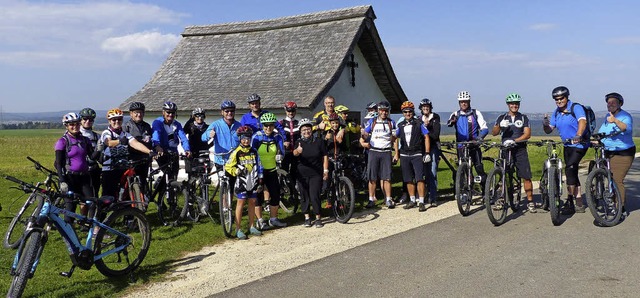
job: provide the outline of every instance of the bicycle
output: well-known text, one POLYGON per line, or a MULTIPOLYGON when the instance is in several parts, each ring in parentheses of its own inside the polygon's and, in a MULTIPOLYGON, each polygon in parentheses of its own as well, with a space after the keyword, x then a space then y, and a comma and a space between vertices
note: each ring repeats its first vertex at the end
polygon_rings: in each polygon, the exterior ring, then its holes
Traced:
POLYGON ((344 154, 343 157, 344 157, 342 166, 345 171, 345 174, 352 182, 356 191, 368 191, 367 161, 365 160, 363 155, 348 154, 344 154))
POLYGON ((532 143, 538 147, 546 146, 548 158, 544 161, 542 175, 540 181, 540 190, 542 198, 542 208, 548 207, 552 222, 554 226, 560 225, 560 210, 564 203, 561 197, 563 190, 562 169, 564 165, 562 160, 558 154, 557 146, 564 143, 552 140, 543 140, 532 143))
MULTIPOLYGON (((482 194, 481 185, 481 176, 473 176, 473 167, 469 152, 469 146, 474 145, 480 145, 484 144, 484 141, 464 141, 462 142, 442 142, 440 146, 445 146, 451 149, 455 146, 462 150, 462 155, 458 160, 458 166, 456 170, 455 183, 455 194, 457 206, 460 213, 464 216, 468 216, 470 213, 470 207, 473 200, 473 195, 478 196, 482 194)), ((483 157, 481 161, 488 161, 495 164, 494 158, 483 157)))
POLYGON ((132 201, 132 207, 140 209, 142 212, 146 212, 148 203, 143 195, 141 187, 141 182, 139 177, 135 171, 135 167, 139 165, 146 164, 149 162, 146 158, 139 160, 127 160, 116 162, 113 166, 118 169, 125 169, 120 180, 120 187, 118 201, 132 201))
POLYGON ((618 188, 613 178, 610 166, 610 161, 606 156, 602 139, 609 138, 622 132, 616 132, 609 134, 600 133, 592 135, 592 146, 595 152, 595 160, 591 161, 589 167, 589 172, 585 185, 587 201, 590 211, 599 225, 609 227, 616 225, 620 222, 623 213, 624 203, 621 198, 621 194, 618 192, 618 188))
POLYGON ((178 205, 177 190, 181 185, 181 182, 170 178, 170 173, 172 173, 174 168, 178 166, 177 159, 172 157, 179 156, 178 153, 168 152, 163 153, 170 156, 168 162, 159 166, 159 168, 151 170, 148 176, 148 185, 146 194, 149 201, 155 203, 157 206, 157 212, 161 223, 165 226, 171 225, 179 216, 182 210, 178 205), (162 175, 156 178, 155 176, 160 173, 162 171, 162 175))
MULTIPOLYGON (((27 281, 34 275, 47 242, 52 225, 61 235, 70 254, 72 265, 69 271, 59 273, 65 277, 71 277, 76 267, 86 270, 91 269, 94 265, 104 276, 113 277, 131 274, 141 263, 145 257, 150 245, 151 233, 147 219, 139 209, 130 207, 131 202, 112 203, 113 197, 91 198, 86 200, 97 206, 97 214, 109 213, 108 217, 101 223, 95 216, 91 218, 60 208, 51 202, 51 198, 59 195, 52 191, 46 190, 11 176, 5 176, 6 179, 18 184, 20 189, 26 193, 36 192, 36 208, 32 213, 25 232, 25 237, 19 246, 10 269, 10 274, 13 278, 7 297, 20 297, 25 289, 27 281), (63 221, 61 214, 73 218, 80 225, 84 225, 89 227, 85 244, 81 243, 71 223, 63 221)), ((65 197, 69 198, 79 198, 71 193, 65 197)))
MULTIPOLYGON (((37 189, 34 189, 25 201, 22 207, 18 211, 12 219, 3 240, 3 246, 6 248, 14 249, 18 247, 24 236, 24 232, 30 219, 29 216, 35 207, 34 203, 37 189), (21 227, 20 234, 16 229, 17 225, 21 227)), ((40 182, 36 185, 39 186, 44 185, 47 190, 57 193, 58 191, 58 184, 57 173, 41 165, 40 163, 28 156, 27 159, 33 163, 36 170, 40 171, 48 175, 44 182, 40 182)), ((11 187, 14 188, 21 190, 17 187, 11 187)), ((14 202, 17 201, 18 197, 14 202)))
POLYGON ((512 149, 516 147, 516 142, 505 145, 501 143, 496 143, 488 144, 487 147, 495 147, 499 148, 499 156, 495 159, 494 168, 489 172, 485 186, 485 193, 484 202, 489 219, 496 227, 505 222, 509 206, 514 213, 518 211, 521 201, 521 181, 512 158, 512 149))
MULTIPOLYGON (((223 165, 218 165, 214 163, 213 164, 211 176, 217 174, 218 178, 212 197, 215 197, 217 192, 220 191, 219 210, 220 224, 224 234, 228 238, 235 238, 235 231, 233 227, 234 223, 234 215, 235 209, 233 205, 233 197, 231 191, 231 187, 223 165)), ((221 156, 226 164, 228 157, 234 150, 234 148, 228 152, 220 153, 211 153, 215 156, 221 156)))
POLYGON ((209 171, 211 167, 211 163, 209 157, 209 151, 200 151, 197 157, 191 159, 190 175, 189 179, 181 182, 179 189, 183 192, 185 202, 179 218, 175 221, 174 225, 178 225, 185 218, 194 222, 198 222, 202 214, 208 216, 213 224, 218 224, 209 210, 212 202, 208 188, 211 183, 209 176, 209 171))
MULTIPOLYGON (((276 170, 278 178, 278 182, 280 189, 280 196, 281 196, 279 205, 280 209, 287 213, 291 214, 297 212, 300 203, 299 194, 295 186, 291 181, 291 177, 286 170, 281 168, 281 162, 276 162, 276 170), (287 204, 291 206, 289 208, 287 204)), ((263 209, 265 212, 269 212, 269 206, 266 201, 263 209)))
POLYGON ((344 166, 347 156, 342 155, 335 158, 329 156, 329 160, 333 165, 333 170, 329 179, 327 188, 325 193, 327 197, 327 201, 332 202, 332 210, 336 220, 341 223, 347 223, 353 215, 355 204, 355 192, 354 187, 351 181, 344 173, 344 166))

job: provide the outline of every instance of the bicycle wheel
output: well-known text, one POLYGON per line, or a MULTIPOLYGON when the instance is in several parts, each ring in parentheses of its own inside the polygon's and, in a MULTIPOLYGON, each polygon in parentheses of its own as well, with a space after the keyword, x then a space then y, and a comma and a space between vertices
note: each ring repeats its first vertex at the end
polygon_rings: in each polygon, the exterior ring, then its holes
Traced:
POLYGON ((227 184, 229 182, 222 182, 220 185, 220 199, 219 206, 220 222, 223 229, 224 234, 227 238, 231 238, 235 236, 233 228, 234 220, 234 209, 232 205, 232 196, 229 188, 227 184))
POLYGON ((279 187, 280 187, 280 201, 279 205, 280 209, 289 214, 293 213, 293 196, 294 190, 290 186, 288 173, 282 169, 278 169, 277 171, 279 187))
POLYGON ((336 220, 341 223, 347 223, 350 219, 352 217, 355 205, 355 192, 354 187, 351 181, 346 177, 340 175, 336 189, 337 196, 332 207, 336 220))
POLYGON ((544 211, 549 209, 549 204, 548 183, 548 176, 547 171, 548 170, 544 169, 542 175, 539 186, 540 190, 542 203, 541 207, 544 211))
POLYGON ((548 169, 549 177, 548 189, 549 203, 549 212, 551 216, 551 220, 554 226, 560 225, 560 213, 561 201, 558 187, 560 182, 558 181, 560 173, 558 169, 554 166, 553 166, 548 169))
POLYGON ((456 179, 456 185, 455 190, 456 200, 459 212, 464 216, 469 215, 470 211, 470 207, 472 199, 471 185, 469 177, 470 170, 468 163, 463 163, 457 168, 456 179))
POLYGON ((104 275, 108 277, 122 276, 131 272, 139 266, 145 257, 148 251, 151 239, 151 232, 148 221, 144 214, 139 209, 133 208, 125 208, 112 212, 105 221, 104 224, 125 235, 121 235, 107 229, 99 229, 95 239, 94 250, 94 256, 98 257, 102 254, 106 254, 95 261, 96 268, 104 275))
POLYGON ((177 194, 174 188, 170 183, 168 191, 166 190, 161 194, 158 203, 158 213, 161 220, 164 225, 169 225, 179 219, 182 209, 179 205, 178 201, 179 199, 177 194))
POLYGON ((603 168, 596 168, 589 173, 586 183, 586 195, 589 208, 597 223, 602 226, 610 227, 618 224, 622 214, 623 205, 621 201, 621 197, 613 180, 610 180, 607 170, 603 168))
POLYGON ((34 263, 36 260, 38 251, 42 244, 42 231, 34 230, 29 234, 25 240, 24 245, 19 253, 19 260, 15 272, 13 272, 13 279, 6 297, 21 297, 22 294, 26 286, 28 279, 32 277, 32 272, 34 263))
POLYGON ((509 178, 509 184, 507 189, 509 194, 509 204, 511 209, 514 213, 519 211, 522 198, 521 193, 521 183, 519 178, 516 173, 512 172, 508 174, 509 178))
POLYGON ((143 212, 146 212, 147 207, 147 203, 145 202, 144 197, 141 190, 140 182, 136 180, 130 185, 130 189, 132 196, 131 200, 135 202, 132 206, 132 207, 137 208, 143 212))
POLYGON ((36 209, 38 209, 39 204, 35 204, 38 198, 38 194, 30 194, 28 198, 26 199, 24 204, 18 212, 13 218, 10 223, 4 238, 3 243, 3 247, 13 249, 18 248, 24 236, 24 232, 29 222, 35 219, 38 214, 35 213, 36 209))
POLYGON ((184 202, 182 210, 178 220, 182 220, 187 219, 191 221, 195 222, 199 221, 200 215, 200 209, 199 198, 196 192, 195 185, 195 181, 188 184, 183 185, 182 193, 184 198, 184 202))
POLYGON ((503 183, 503 179, 504 173, 502 169, 498 167, 495 167, 489 172, 485 187, 485 196, 484 201, 488 216, 491 222, 496 226, 498 226, 502 224, 506 218, 508 206, 506 194, 507 194, 507 189, 503 183))

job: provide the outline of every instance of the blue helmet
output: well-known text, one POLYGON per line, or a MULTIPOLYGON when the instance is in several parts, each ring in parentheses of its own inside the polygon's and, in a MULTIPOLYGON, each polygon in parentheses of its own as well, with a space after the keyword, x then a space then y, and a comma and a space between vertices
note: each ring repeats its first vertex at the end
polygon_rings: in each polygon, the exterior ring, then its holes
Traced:
POLYGON ((232 101, 228 100, 224 100, 221 104, 220 108, 221 110, 230 109, 236 109, 236 106, 232 101))

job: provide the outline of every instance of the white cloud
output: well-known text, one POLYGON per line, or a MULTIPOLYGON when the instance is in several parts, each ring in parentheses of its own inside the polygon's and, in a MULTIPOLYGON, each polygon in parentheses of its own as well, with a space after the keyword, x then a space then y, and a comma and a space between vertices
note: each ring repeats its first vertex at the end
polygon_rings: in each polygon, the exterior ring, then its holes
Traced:
POLYGON ((550 23, 537 23, 539 24, 534 24, 529 26, 530 31, 531 30, 538 31, 548 31, 552 30, 556 28, 556 24, 550 23))
POLYGON ((640 44, 640 37, 636 36, 627 36, 629 37, 625 37, 613 38, 606 41, 610 44, 625 45, 635 45, 640 44))
POLYGON ((152 55, 162 54, 166 54, 170 52, 180 40, 181 36, 173 34, 162 34, 158 32, 141 32, 118 37, 112 37, 107 39, 102 43, 101 47, 104 51, 111 52, 122 53, 126 58, 137 52, 142 51, 152 55))

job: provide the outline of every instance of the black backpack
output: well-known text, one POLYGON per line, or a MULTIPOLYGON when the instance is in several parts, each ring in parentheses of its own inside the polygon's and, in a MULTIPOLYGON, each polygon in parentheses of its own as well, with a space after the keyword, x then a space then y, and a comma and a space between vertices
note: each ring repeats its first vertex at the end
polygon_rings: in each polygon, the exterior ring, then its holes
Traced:
POLYGON ((593 110, 590 106, 579 104, 581 103, 573 102, 575 103, 571 106, 570 113, 577 121, 577 118, 574 111, 574 107, 577 105, 582 106, 585 112, 586 121, 587 123, 586 128, 582 135, 584 140, 586 140, 590 139, 592 134, 593 134, 596 129, 596 118, 595 114, 593 110))

